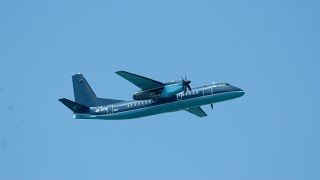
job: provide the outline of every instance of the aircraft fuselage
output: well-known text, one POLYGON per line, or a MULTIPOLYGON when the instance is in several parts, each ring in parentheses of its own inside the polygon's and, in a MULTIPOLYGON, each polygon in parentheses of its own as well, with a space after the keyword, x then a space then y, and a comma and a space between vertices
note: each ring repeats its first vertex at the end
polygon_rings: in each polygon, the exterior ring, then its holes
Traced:
POLYGON ((137 100, 128 101, 112 104, 106 106, 94 107, 90 107, 90 112, 85 114, 75 113, 73 118, 80 119, 98 119, 113 120, 130 119, 143 117, 158 114, 183 110, 194 107, 198 107, 203 105, 215 103, 232 99, 240 97, 246 93, 241 89, 233 86, 226 83, 216 84, 208 85, 192 89, 192 91, 187 91, 185 95, 184 92, 182 92, 167 98, 163 98, 146 100, 136 101, 137 100))

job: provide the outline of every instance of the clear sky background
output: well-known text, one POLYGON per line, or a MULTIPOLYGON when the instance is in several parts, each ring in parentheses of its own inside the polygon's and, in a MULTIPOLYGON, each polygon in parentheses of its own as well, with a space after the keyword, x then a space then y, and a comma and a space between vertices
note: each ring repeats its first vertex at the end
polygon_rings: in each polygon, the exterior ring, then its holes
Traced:
POLYGON ((0 0, 0 180, 50 180, 77 179, 118 180, 131 179, 144 180, 183 179, 187 180, 202 179, 239 179, 243 180, 272 179, 301 179, 320 180, 320 72, 320 2, 304 0, 238 1, 108 1, 100 0, 86 1, 66 0, 42 1, 0 0), (132 120, 119 121, 79 120, 72 119, 72 113, 57 100, 62 97, 73 99, 71 76, 81 71, 99 97, 129 100, 140 89, 113 73, 119 70, 124 70, 146 76, 164 82, 178 79, 187 72, 192 88, 213 82, 227 82, 246 90, 245 96, 237 99, 215 104, 213 110, 208 106, 203 107, 209 117, 199 118, 186 112, 169 113, 132 120))

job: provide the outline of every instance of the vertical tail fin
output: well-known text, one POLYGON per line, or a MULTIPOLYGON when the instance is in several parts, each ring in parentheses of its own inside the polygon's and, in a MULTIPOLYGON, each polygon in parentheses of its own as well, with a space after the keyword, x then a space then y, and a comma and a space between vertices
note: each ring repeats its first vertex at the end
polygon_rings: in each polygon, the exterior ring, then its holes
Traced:
POLYGON ((83 75, 79 73, 80 74, 73 75, 72 77, 74 93, 75 98, 75 102, 85 106, 90 107, 106 105, 115 103, 122 102, 121 100, 106 99, 100 98, 97 97, 92 89, 88 83, 83 75))
POLYGON ((72 76, 73 86, 75 101, 76 102, 83 105, 90 107, 91 106, 95 106, 96 104, 96 100, 97 98, 95 94, 86 80, 82 74, 77 74, 72 76))

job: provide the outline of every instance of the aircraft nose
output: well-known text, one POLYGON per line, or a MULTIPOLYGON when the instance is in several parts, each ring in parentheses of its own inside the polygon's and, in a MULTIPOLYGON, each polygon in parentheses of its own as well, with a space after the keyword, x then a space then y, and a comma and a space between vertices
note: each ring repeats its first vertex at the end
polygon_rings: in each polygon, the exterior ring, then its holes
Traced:
POLYGON ((241 90, 240 92, 240 96, 243 96, 245 93, 245 91, 241 90))
POLYGON ((240 88, 236 88, 239 90, 237 91, 243 91, 243 92, 245 91, 240 88))
POLYGON ((234 87, 234 91, 238 91, 237 92, 239 95, 239 97, 244 95, 245 93, 245 91, 240 88, 236 87, 234 87))

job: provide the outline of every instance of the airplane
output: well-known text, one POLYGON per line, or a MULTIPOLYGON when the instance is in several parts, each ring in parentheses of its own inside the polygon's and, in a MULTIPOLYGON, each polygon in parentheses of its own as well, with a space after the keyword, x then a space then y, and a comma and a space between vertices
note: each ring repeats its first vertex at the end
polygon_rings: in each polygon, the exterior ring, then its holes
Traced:
POLYGON ((131 119, 144 117, 164 113, 184 110, 199 117, 205 117, 207 115, 200 106, 210 104, 213 110, 213 103, 229 100, 243 96, 246 93, 241 89, 226 83, 220 83, 208 85, 191 89, 190 85, 191 81, 187 80, 187 77, 183 78, 181 76, 181 80, 164 83, 145 77, 124 71, 118 71, 115 73, 142 89, 133 95, 133 100, 127 101, 112 99, 98 98, 86 80, 84 76, 80 73, 73 75, 72 77, 75 102, 64 98, 58 100, 72 111, 73 111, 75 119, 92 119, 115 120, 131 119))

